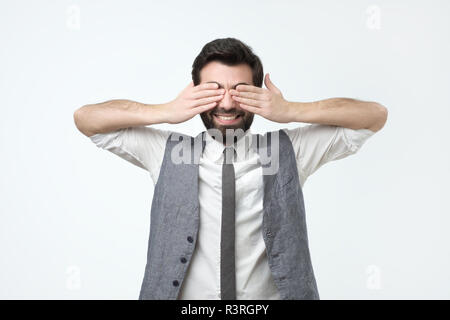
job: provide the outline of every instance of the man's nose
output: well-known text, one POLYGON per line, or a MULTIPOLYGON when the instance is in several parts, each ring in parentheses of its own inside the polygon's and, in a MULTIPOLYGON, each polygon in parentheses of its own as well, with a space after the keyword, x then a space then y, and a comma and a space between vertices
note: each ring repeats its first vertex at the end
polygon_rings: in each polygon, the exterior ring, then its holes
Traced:
POLYGON ((225 90, 224 95, 224 97, 220 101, 218 107, 228 110, 232 109, 237 108, 238 105, 236 101, 232 99, 232 97, 230 93, 230 90, 225 90))

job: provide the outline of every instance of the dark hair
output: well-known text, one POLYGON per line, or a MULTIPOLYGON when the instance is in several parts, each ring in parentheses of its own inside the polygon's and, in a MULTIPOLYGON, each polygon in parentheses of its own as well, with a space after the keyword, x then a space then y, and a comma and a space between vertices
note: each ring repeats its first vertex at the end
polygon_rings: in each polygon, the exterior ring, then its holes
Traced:
POLYGON ((223 38, 214 40, 206 44, 194 61, 192 68, 192 78, 195 86, 196 85, 200 84, 200 71, 206 64, 212 61, 218 61, 226 65, 231 66, 237 65, 243 63, 248 64, 252 70, 253 80, 254 86, 262 87, 263 79, 264 76, 262 64, 258 56, 253 53, 252 48, 248 46, 238 39, 232 38, 223 38))

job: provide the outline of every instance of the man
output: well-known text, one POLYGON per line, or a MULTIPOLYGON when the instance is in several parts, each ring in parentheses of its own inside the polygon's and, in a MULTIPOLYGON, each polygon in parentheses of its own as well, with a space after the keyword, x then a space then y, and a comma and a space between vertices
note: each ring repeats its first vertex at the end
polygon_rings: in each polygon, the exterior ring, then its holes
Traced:
POLYGON ((99 147, 110 151, 140 167, 148 170, 155 185, 151 213, 150 234, 146 268, 139 299, 320 299, 309 253, 302 188, 308 176, 324 164, 356 153, 368 138, 383 127, 387 118, 387 109, 378 103, 344 98, 335 98, 309 103, 285 101, 281 92, 271 81, 267 74, 263 80, 263 67, 260 60, 247 45, 233 38, 215 40, 205 45, 193 63, 192 82, 172 101, 162 104, 144 104, 128 100, 114 100, 79 108, 74 114, 76 127, 99 147), (175 132, 148 127, 153 124, 164 123, 176 124, 189 120, 199 113, 207 130, 193 138, 175 132), (292 129, 282 129, 262 135, 253 134, 250 129, 255 114, 278 123, 303 122, 310 124, 292 129), (180 137, 187 139, 189 148, 201 141, 201 151, 196 157, 182 149, 189 161, 181 162, 173 156, 179 154, 180 137), (278 157, 279 165, 271 173, 261 160, 269 149, 269 145, 278 157), (230 130, 241 134, 234 135, 232 142, 228 139, 230 130), (263 81, 267 89, 262 88, 263 81))

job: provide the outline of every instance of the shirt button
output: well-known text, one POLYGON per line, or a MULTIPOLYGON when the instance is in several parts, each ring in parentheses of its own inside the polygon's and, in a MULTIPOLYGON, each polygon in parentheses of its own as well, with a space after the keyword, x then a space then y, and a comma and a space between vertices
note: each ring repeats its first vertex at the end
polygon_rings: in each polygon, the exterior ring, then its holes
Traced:
POLYGON ((186 263, 187 261, 188 260, 184 257, 181 257, 180 259, 181 263, 186 263))
POLYGON ((173 286, 177 287, 179 284, 180 283, 176 280, 173 281, 173 286))
POLYGON ((193 242, 193 238, 190 236, 188 236, 187 239, 188 242, 192 243, 193 242))

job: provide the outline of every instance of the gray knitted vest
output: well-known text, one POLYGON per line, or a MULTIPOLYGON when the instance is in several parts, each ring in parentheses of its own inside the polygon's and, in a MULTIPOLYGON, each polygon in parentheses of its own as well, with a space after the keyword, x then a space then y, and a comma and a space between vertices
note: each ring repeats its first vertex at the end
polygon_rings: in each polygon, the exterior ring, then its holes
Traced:
MULTIPOLYGON (((202 132, 195 137, 185 136, 174 142, 170 135, 166 143, 165 152, 158 180, 155 186, 151 210, 150 233, 145 271, 139 297, 140 300, 155 299, 177 299, 178 295, 195 248, 199 226, 198 171, 198 161, 205 145, 202 132), (173 161, 171 155, 182 144, 191 148, 190 161, 179 163, 173 161), (197 143, 201 144, 200 152, 193 146, 197 143)), ((263 198, 263 218, 262 235, 265 243, 269 266, 274 280, 282 299, 320 299, 313 270, 309 251, 303 194, 299 181, 294 151, 290 139, 283 130, 257 135, 256 151, 262 156, 271 155, 271 137, 277 135, 279 150, 278 171, 267 174, 268 165, 262 165, 264 193, 263 198)))

